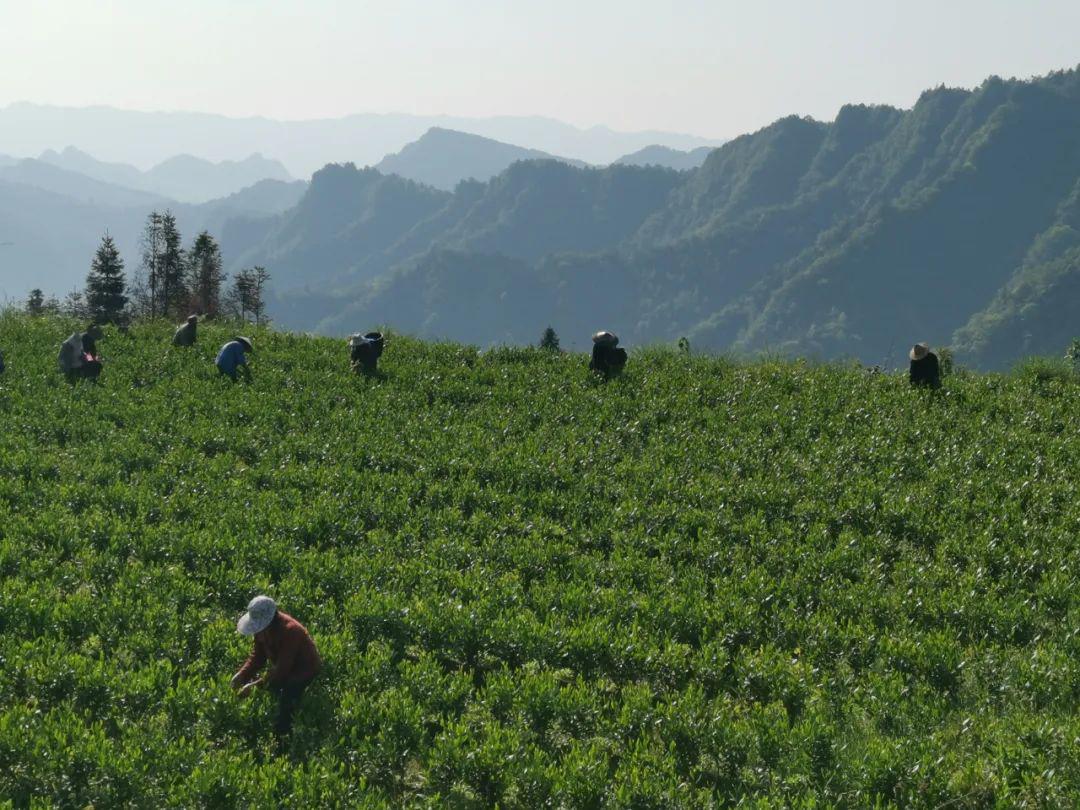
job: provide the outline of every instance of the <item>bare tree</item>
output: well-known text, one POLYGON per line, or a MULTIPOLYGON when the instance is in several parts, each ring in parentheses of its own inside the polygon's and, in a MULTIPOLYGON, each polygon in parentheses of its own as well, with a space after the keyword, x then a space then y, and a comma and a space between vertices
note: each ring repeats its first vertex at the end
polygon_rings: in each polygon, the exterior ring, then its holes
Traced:
POLYGON ((233 282, 226 294, 223 306, 224 310, 233 316, 245 320, 253 318, 256 324, 263 324, 267 322, 265 311, 265 287, 271 276, 264 267, 256 266, 255 267, 239 271, 234 277, 233 282))

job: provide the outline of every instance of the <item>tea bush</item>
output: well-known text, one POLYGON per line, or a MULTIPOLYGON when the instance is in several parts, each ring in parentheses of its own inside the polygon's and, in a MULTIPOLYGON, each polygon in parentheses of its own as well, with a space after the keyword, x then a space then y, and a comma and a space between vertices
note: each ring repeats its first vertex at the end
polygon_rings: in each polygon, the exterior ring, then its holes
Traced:
POLYGON ((0 344, 9 365, 0 382, 0 799, 15 807, 230 807, 273 806, 564 807, 1075 806, 1080 799, 1080 582, 1079 384, 1060 374, 953 375, 939 392, 909 389, 904 376, 776 360, 747 364, 668 351, 635 352, 625 374, 605 383, 587 372, 587 357, 531 348, 481 353, 470 347, 391 338, 376 377, 351 376, 344 342, 257 330, 251 384, 220 379, 211 365, 226 328, 206 325, 194 350, 171 350, 169 324, 147 324, 106 336, 101 384, 68 384, 55 372, 55 354, 72 323, 0 316, 0 344), (268 696, 238 702, 227 683, 249 648, 234 626, 251 595, 268 592, 311 629, 327 665, 303 702, 287 751, 272 751, 268 696))

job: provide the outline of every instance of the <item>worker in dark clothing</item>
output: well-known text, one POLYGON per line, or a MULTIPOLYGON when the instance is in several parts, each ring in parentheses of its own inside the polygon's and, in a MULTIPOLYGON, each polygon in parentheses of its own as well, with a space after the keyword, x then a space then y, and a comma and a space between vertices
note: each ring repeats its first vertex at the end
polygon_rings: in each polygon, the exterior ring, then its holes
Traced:
POLYGON ((931 352, 927 343, 919 343, 914 345, 909 354, 910 361, 909 374, 910 384, 914 386, 925 386, 933 388, 940 388, 940 368, 937 356, 931 352))
POLYGON ((608 376, 621 372, 626 364, 627 354, 625 350, 618 347, 619 338, 614 334, 607 331, 600 331, 593 335, 593 349, 589 368, 602 374, 608 376))
POLYGON ((349 340, 351 369, 354 373, 370 375, 376 373, 378 360, 381 356, 384 345, 383 335, 379 332, 371 332, 364 334, 353 334, 349 340))
POLYGON ((0 374, 2 374, 5 370, 5 365, 3 355, 1 351, 0 354, 0 374))
POLYGON ((246 613, 238 620, 237 629, 241 634, 255 637, 253 650, 241 668, 232 679, 231 684, 241 697, 246 697, 257 688, 265 688, 277 697, 277 711, 274 724, 274 731, 279 740, 291 731, 294 714, 304 691, 321 669, 321 659, 309 632, 299 621, 279 610, 271 597, 260 595, 251 600, 246 613), (271 666, 269 672, 261 677, 256 677, 269 660, 271 666))
POLYGON ((172 345, 182 347, 189 347, 194 345, 196 341, 196 336, 198 316, 192 313, 187 319, 185 323, 178 326, 174 333, 172 345))

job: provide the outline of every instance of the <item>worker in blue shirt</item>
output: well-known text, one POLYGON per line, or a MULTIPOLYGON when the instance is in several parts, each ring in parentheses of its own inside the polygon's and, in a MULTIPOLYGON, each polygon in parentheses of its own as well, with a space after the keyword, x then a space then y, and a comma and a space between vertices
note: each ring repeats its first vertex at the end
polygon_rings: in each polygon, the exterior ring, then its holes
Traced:
POLYGON ((239 372, 243 372, 245 379, 250 379, 250 372, 245 355, 253 350, 251 339, 244 337, 238 336, 223 345, 217 356, 215 363, 220 373, 236 380, 239 372))

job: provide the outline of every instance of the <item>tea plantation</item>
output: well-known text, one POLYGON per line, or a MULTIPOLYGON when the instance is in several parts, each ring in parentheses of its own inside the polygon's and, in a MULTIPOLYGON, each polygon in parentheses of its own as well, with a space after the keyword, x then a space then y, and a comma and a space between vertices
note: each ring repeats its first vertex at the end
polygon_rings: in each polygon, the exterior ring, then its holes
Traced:
POLYGON ((67 384, 55 370, 56 351, 73 323, 0 316, 0 344, 9 366, 0 380, 0 805, 19 807, 825 807, 1065 807, 1080 804, 1080 385, 1063 370, 1036 364, 1007 376, 955 374, 938 393, 911 390, 902 375, 793 362, 738 363, 658 351, 634 352, 624 376, 605 383, 588 373, 584 355, 390 340, 377 378, 350 376, 344 342, 256 330, 250 385, 218 378, 211 360, 228 333, 210 325, 192 350, 170 349, 168 323, 107 332, 101 384, 67 384), (228 683, 251 643, 234 629, 249 598, 265 591, 310 628, 326 662, 306 696, 286 751, 274 753, 269 695, 238 701, 228 683))

